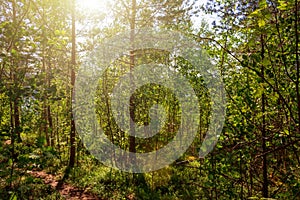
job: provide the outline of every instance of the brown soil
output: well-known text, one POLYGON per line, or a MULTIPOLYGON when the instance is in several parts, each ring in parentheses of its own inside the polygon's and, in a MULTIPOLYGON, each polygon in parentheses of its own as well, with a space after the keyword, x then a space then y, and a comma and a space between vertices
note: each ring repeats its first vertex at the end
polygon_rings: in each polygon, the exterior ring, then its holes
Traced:
MULTIPOLYGON (((61 188, 60 186, 59 193, 67 200, 98 200, 102 199, 100 198, 88 191, 89 188, 84 189, 80 189, 69 184, 65 183, 64 182, 61 188)), ((58 183, 58 178, 55 176, 51 174, 48 174, 44 171, 28 171, 28 173, 37 178, 40 178, 44 180, 45 184, 51 185, 51 187, 55 189, 58 183)))

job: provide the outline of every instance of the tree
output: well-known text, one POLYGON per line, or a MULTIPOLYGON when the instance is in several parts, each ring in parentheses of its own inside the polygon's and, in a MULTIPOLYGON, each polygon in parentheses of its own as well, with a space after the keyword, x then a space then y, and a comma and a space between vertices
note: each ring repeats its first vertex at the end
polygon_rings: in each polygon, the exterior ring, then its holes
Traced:
MULTIPOLYGON (((232 173, 239 174, 239 184, 242 192, 247 190, 248 196, 279 197, 287 195, 285 191, 290 187, 287 178, 293 173, 286 167, 297 164, 286 160, 289 156, 299 160, 295 152, 298 148, 297 144, 298 126, 297 73, 297 60, 297 44, 289 42, 288 38, 293 38, 297 42, 297 35, 295 31, 298 21, 297 0, 288 3, 281 1, 209 1, 205 11, 216 13, 221 19, 214 23, 214 37, 207 38, 215 48, 211 52, 214 56, 223 73, 229 100, 228 118, 225 129, 226 141, 227 145, 224 144, 224 149, 230 149, 230 154, 239 159, 239 150, 249 161, 243 164, 242 168, 238 168, 238 163, 230 162, 232 173), (261 194, 255 194, 254 190, 261 189, 261 194), (295 88, 294 92, 286 88, 295 88), (278 185, 278 178, 283 184, 278 185), (293 10, 291 14, 287 9, 293 10), (279 165, 278 160, 282 161, 279 165), (254 181, 256 178, 259 182, 254 181)), ((221 178, 223 169, 219 169, 221 178)))
POLYGON ((75 76, 76 56, 76 42, 75 15, 75 0, 73 0, 71 6, 71 13, 72 29, 72 33, 71 37, 72 39, 71 64, 71 98, 70 96, 71 102, 71 107, 70 105, 71 111, 70 109, 71 121, 70 140, 70 153, 69 166, 70 168, 74 167, 75 161, 75 151, 76 153, 75 140, 76 133, 75 130, 75 123, 72 108, 72 101, 75 83, 75 76))
MULTIPOLYGON (((153 27, 157 28, 159 27, 180 30, 179 26, 184 26, 185 30, 191 30, 191 26, 190 21, 188 14, 192 6, 184 3, 183 1, 143 1, 137 2, 134 0, 128 1, 120 0, 122 1, 117 1, 113 4, 112 8, 114 11, 113 16, 114 20, 113 25, 109 34, 115 31, 117 32, 129 30, 130 32, 130 39, 132 46, 135 42, 135 36, 142 28, 149 27, 153 27)), ((137 51, 136 51, 133 45, 131 48, 133 49, 129 54, 129 69, 130 73, 132 72, 136 63, 139 63, 147 57, 140 55, 136 58, 136 53, 138 52, 142 54, 145 53, 145 55, 150 52, 137 51)), ((129 144, 128 149, 132 152, 136 152, 136 147, 138 143, 135 138, 136 137, 129 136, 128 140, 129 144)), ((135 116, 134 112, 134 108, 136 99, 132 97, 130 104, 131 109, 130 110, 130 115, 131 117, 135 116)), ((134 127, 132 119, 130 122, 130 132, 134 134, 134 127)), ((122 65, 126 65, 126 57, 124 61, 122 65)), ((155 51, 151 53, 155 55, 155 51)), ((135 91, 131 91, 132 94, 135 91)), ((115 132, 110 134, 116 134, 115 132)))

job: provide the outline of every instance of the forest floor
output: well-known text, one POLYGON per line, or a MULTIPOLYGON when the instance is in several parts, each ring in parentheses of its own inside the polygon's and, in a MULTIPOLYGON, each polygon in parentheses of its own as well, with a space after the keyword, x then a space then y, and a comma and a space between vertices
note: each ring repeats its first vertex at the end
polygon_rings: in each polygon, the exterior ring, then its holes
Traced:
MULTIPOLYGON (((100 200, 100 198, 88 191, 88 188, 84 189, 80 189, 69 184, 65 183, 63 183, 63 185, 58 189, 61 196, 65 198, 67 200, 100 200)), ((49 185, 54 189, 56 189, 56 187, 59 181, 59 177, 49 174, 44 171, 28 171, 28 173, 37 178, 39 178, 43 179, 44 183, 49 185)))

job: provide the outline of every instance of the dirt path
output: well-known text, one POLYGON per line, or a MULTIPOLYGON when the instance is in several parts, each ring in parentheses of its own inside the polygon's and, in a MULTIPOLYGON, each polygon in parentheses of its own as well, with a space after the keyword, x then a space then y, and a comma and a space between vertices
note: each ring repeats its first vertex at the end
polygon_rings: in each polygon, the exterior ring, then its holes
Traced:
MULTIPOLYGON (((67 200, 101 200, 100 198, 93 194, 87 191, 87 189, 83 190, 68 184, 64 183, 59 191, 60 194, 67 200)), ((56 188, 56 187, 58 183, 57 177, 51 174, 48 174, 44 171, 28 171, 28 173, 37 178, 40 178, 44 180, 45 184, 51 185, 52 188, 56 188)))

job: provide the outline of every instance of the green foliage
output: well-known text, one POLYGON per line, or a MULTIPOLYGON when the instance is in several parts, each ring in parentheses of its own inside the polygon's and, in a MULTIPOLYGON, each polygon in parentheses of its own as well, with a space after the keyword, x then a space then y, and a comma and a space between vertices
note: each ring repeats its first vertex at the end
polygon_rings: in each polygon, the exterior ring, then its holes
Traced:
POLYGON ((296 60, 297 55, 295 51, 297 44, 289 41, 297 41, 297 26, 300 13, 296 11, 295 1, 212 1, 206 5, 206 11, 218 14, 220 21, 214 25, 212 34, 218 35, 210 43, 215 46, 208 51, 213 55, 217 55, 216 62, 223 72, 228 98, 227 120, 224 130, 223 136, 219 142, 222 147, 215 150, 215 168, 217 188, 215 195, 226 197, 224 193, 224 185, 232 185, 235 189, 226 189, 230 198, 254 198, 259 199, 265 197, 289 199, 299 195, 292 192, 294 187, 291 179, 287 178, 293 175, 299 183, 299 173, 294 170, 300 164, 291 160, 298 160, 297 152, 300 147, 293 142, 298 143, 296 138, 299 133, 295 128, 299 123, 299 94, 297 81, 299 65, 296 60), (228 180, 221 180, 225 173, 228 180), (267 163, 267 167, 263 170, 263 163, 267 163), (230 159, 225 159, 225 155, 230 155, 230 159), (295 88, 290 90, 287 88, 295 88))
MULTIPOLYGON (((138 1, 135 19, 133 19, 132 0, 118 0, 111 3, 111 8, 104 13, 96 13, 90 14, 76 7, 77 45, 78 68, 82 62, 81 58, 85 56, 101 41, 135 25, 136 30, 146 27, 158 29, 162 27, 179 31, 194 38, 209 54, 223 76, 228 99, 226 123, 215 149, 205 158, 197 158, 199 149, 210 122, 210 109, 209 92, 191 64, 180 57, 173 58, 166 52, 148 49, 136 51, 135 64, 164 64, 187 77, 199 99, 199 108, 201 115, 198 134, 190 149, 171 166, 154 172, 143 174, 130 174, 107 168, 95 160, 87 151, 79 139, 76 139, 77 154, 76 167, 72 169, 67 182, 94 193, 105 199, 277 199, 298 199, 300 192, 299 124, 300 120, 299 65, 299 2, 282 0, 209 0, 202 8, 203 12, 211 13, 218 17, 211 28, 203 21, 198 33, 192 27, 191 16, 199 15, 199 9, 194 7, 195 1, 156 1, 148 0, 138 1), (267 163, 266 170, 263 163, 267 163)), ((66 0, 39 1, 5 0, 0 2, 0 199, 62 199, 56 190, 45 184, 42 180, 28 175, 27 170, 42 170, 62 176, 62 171, 69 162, 71 105, 70 62, 71 44, 70 1, 66 0)), ((180 105, 173 92, 157 84, 148 84, 135 91, 133 95, 134 103, 132 119, 139 125, 149 124, 151 118, 150 111, 154 104, 159 103, 164 109, 157 109, 158 114, 165 114, 167 123, 156 136, 149 139, 136 139, 136 152, 148 152, 164 146, 174 137, 180 124, 181 112, 180 105)), ((101 125, 110 140, 124 149, 128 151, 130 143, 128 134, 118 128, 111 113, 107 110, 113 88, 121 76, 129 71, 130 56, 121 56, 104 74, 103 82, 99 82, 96 111, 101 125)), ((188 129, 188 123, 183 125, 188 129)))

